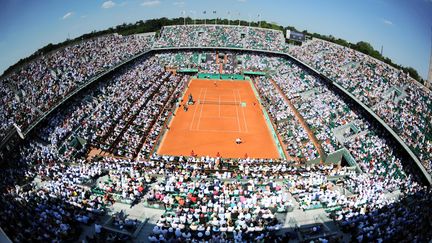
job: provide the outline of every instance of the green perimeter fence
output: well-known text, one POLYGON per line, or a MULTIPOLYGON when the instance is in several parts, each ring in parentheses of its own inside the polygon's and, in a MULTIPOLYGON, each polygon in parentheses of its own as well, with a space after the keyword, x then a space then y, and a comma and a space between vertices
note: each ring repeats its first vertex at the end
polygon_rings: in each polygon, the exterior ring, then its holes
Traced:
POLYGON ((197 76, 198 79, 210 79, 227 80, 245 80, 245 76, 240 74, 223 74, 205 73, 198 73, 197 76))

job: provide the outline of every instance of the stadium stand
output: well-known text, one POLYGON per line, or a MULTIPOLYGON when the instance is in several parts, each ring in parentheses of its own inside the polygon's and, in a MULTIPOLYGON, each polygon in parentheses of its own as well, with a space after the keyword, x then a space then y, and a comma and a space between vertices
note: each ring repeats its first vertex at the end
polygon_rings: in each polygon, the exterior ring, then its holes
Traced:
MULTIPOLYGON (((176 240, 199 242, 203 240, 249 242, 259 241, 286 242, 293 237, 284 233, 288 223, 284 220, 294 212, 320 210, 346 234, 345 241, 360 242, 394 242, 399 241, 426 242, 431 239, 432 191, 422 181, 413 164, 396 150, 391 141, 364 115, 328 86, 324 80, 289 58, 262 52, 195 50, 182 51, 166 49, 132 60, 117 70, 113 76, 99 80, 91 89, 85 90, 68 101, 65 109, 58 109, 9 155, 6 168, 0 170, 0 226, 13 241, 77 241, 83 233, 82 228, 90 225, 97 228, 102 219, 119 203, 132 207, 138 205, 159 210, 158 216, 144 240, 152 242, 176 240), (256 75, 249 75, 290 159, 244 158, 222 158, 205 155, 185 156, 158 155, 155 151, 156 147, 191 77, 188 73, 176 73, 167 69, 192 68, 205 75, 242 74, 248 70, 256 75), (333 162, 326 159, 343 150, 351 155, 356 166, 347 165, 341 160, 333 162)), ((69 92, 92 77, 120 62, 151 48, 194 47, 231 47, 256 50, 287 51, 282 32, 258 28, 210 25, 187 25, 183 26, 164 26, 157 41, 150 37, 109 35, 86 41, 44 56, 23 67, 0 84, 1 105, 0 138, 14 122, 24 128, 69 92)), ((431 172, 431 123, 426 118, 431 108, 431 94, 404 74, 362 54, 319 40, 315 39, 300 47, 289 47, 289 52, 335 80, 375 111, 399 133, 421 159, 425 167, 431 172)), ((119 229, 136 229, 139 222, 118 215, 111 218, 119 229)), ((115 233, 104 235, 99 231, 93 236, 98 241, 127 240, 115 233)), ((331 235, 320 235, 319 242, 344 241, 331 235)), ((322 231, 314 227, 311 234, 322 231)))
POLYGON ((12 123, 16 123, 23 130, 33 121, 45 111, 62 99, 65 95, 97 74, 120 62, 129 58, 146 49, 150 48, 153 38, 151 35, 143 36, 131 36, 107 35, 79 43, 65 48, 52 53, 45 54, 36 60, 24 66, 19 70, 8 77, 1 83, 2 90, 6 90, 8 95, 2 96, 4 115, 1 122, 2 128, 0 135, 3 134, 0 138, 4 136, 5 131, 12 123))
POLYGON ((240 26, 206 25, 177 25, 175 26, 164 26, 161 31, 161 36, 152 46, 156 48, 173 47, 229 47, 250 49, 267 50, 280 51, 285 45, 283 34, 281 31, 259 28, 240 26))
POLYGON ((292 54, 315 68, 336 81, 356 97, 367 105, 398 133, 405 142, 420 159, 427 170, 432 174, 432 124, 427 117, 431 112, 432 108, 431 104, 432 93, 423 86, 419 84, 405 73, 370 57, 354 50, 321 40, 314 39, 303 46, 290 49, 292 54))

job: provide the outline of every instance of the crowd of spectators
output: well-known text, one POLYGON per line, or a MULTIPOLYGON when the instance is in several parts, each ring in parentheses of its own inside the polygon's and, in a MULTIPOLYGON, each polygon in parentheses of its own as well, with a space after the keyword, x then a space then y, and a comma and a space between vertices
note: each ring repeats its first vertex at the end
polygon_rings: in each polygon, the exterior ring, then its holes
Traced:
POLYGON ((157 48, 172 47, 226 47, 265 50, 281 51, 285 48, 285 42, 283 32, 276 30, 252 27, 240 26, 208 25, 176 25, 172 26, 165 26, 162 28, 160 38, 155 41, 153 47, 157 48))
MULTIPOLYGON (((422 226, 423 230, 431 227, 427 225, 428 215, 414 214, 426 210, 430 210, 430 192, 424 190, 408 178, 392 184, 387 180, 382 180, 379 174, 357 173, 346 168, 340 169, 332 165, 322 166, 296 166, 287 161, 239 160, 224 160, 212 158, 195 158, 155 156, 148 160, 136 161, 112 158, 95 159, 90 161, 78 160, 69 165, 41 159, 39 164, 28 161, 29 169, 20 168, 25 174, 16 173, 16 171, 2 171, 2 201, 3 199, 1 218, 19 222, 23 230, 19 232, 9 224, 1 224, 2 228, 9 234, 13 233, 13 240, 18 241, 29 237, 41 240, 72 240, 80 234, 80 224, 91 224, 112 204, 118 202, 133 204, 142 199, 148 204, 161 203, 166 211, 158 220, 148 240, 153 241, 175 237, 185 239, 218 239, 257 240, 268 237, 273 238, 282 226, 274 214, 285 213, 294 206, 291 197, 298 201, 300 208, 306 210, 313 209, 319 204, 327 208, 339 208, 332 211, 331 216, 345 228, 349 229, 354 237, 358 237, 367 222, 377 228, 392 227, 394 232, 387 233, 389 238, 404 230, 401 226, 406 222, 400 219, 396 211, 403 210, 405 219, 412 214, 422 226), (408 205, 396 204, 397 200, 387 200, 385 192, 392 189, 390 185, 394 185, 405 194, 422 193, 423 198, 418 198, 408 205), (382 217, 390 215, 395 219, 393 223, 376 225, 370 222, 369 214, 375 217, 382 217), (335 185, 328 180, 329 176, 341 176, 343 184, 335 185), (21 185, 15 180, 29 181, 35 176, 42 181, 21 185), (348 197, 336 188, 342 186, 356 195, 348 197), (233 172, 229 177, 215 172, 226 170, 233 172), (241 180, 232 180, 237 173, 241 180), (416 204, 423 205, 424 209, 420 211, 416 204), (389 207, 393 211, 384 211, 389 207)), ((421 235, 412 232, 411 237, 427 237, 430 232, 421 235)), ((41 150, 40 147, 30 149, 34 151, 41 150)))
MULTIPOLYGON (((3 137, 14 122, 23 129, 68 93, 98 73, 150 47, 201 46, 214 46, 241 47, 249 49, 278 50, 284 46, 283 32, 267 29, 239 26, 206 25, 202 26, 187 25, 185 26, 165 26, 160 37, 156 42, 151 35, 139 36, 129 36, 109 35, 81 42, 52 53, 41 56, 5 79, 1 86, 2 104, 0 112, 2 118, 0 130, 0 137, 3 137)), ((431 93, 416 83, 406 74, 383 63, 351 49, 320 40, 315 39, 300 47, 292 48, 290 53, 321 71, 326 75, 334 79, 377 113, 395 130, 419 157, 428 171, 432 169, 432 133, 431 124, 427 118, 432 106, 431 93)), ((204 70, 216 74, 221 67, 214 62, 214 55, 194 53, 191 59, 204 70), (201 57, 205 60, 202 64, 201 57)), ((303 83, 313 82, 305 73, 296 76, 296 72, 291 72, 288 77, 281 74, 281 78, 290 78, 291 82, 287 83, 288 98, 293 96, 293 87, 302 89, 303 83)), ((264 61, 241 59, 246 64, 259 64, 257 65, 244 65, 251 69, 261 69, 268 64, 264 61)), ((290 65, 281 65, 278 71, 283 74, 283 68, 289 67, 294 70, 298 67, 290 65)), ((336 149, 334 141, 330 141, 332 145, 325 149, 330 152, 336 149)), ((328 140, 329 136, 322 132, 321 140, 328 140)), ((243 68, 238 65, 236 70, 243 68)))
POLYGON ((428 114, 432 113, 432 92, 408 76, 409 75, 382 62, 352 49, 321 40, 314 39, 300 47, 290 48, 290 53, 296 57, 320 71, 337 82, 361 101, 368 106, 398 133, 401 138, 412 150, 419 158, 428 172, 432 173, 432 124, 428 118, 428 114))
POLYGON ((4 135, 5 129, 9 128, 12 123, 19 125, 23 130, 41 114, 49 109, 66 95, 98 74, 139 53, 150 48, 154 37, 150 35, 141 35, 123 36, 115 34, 116 35, 107 35, 83 41, 49 53, 45 53, 34 60, 26 64, 5 78, 0 84, 2 95, 1 114, 1 125, 0 135, 4 135))
POLYGON ((182 69, 183 68, 196 68, 199 72, 212 73, 220 73, 221 69, 220 63, 217 63, 216 58, 217 60, 217 54, 214 52, 197 51, 193 52, 184 51, 180 51, 174 54, 170 52, 162 53, 156 55, 160 60, 161 64, 169 67, 182 69))
POLYGON ((230 237, 240 241, 246 240, 251 241, 262 240, 271 233, 278 230, 282 226, 275 217, 274 212, 289 203, 287 193, 282 191, 280 187, 271 183, 258 185, 252 181, 246 183, 221 181, 217 179, 202 179, 195 181, 190 178, 186 178, 181 175, 172 174, 165 177, 164 181, 157 184, 151 189, 147 198, 147 202, 163 202, 167 212, 161 216, 153 230, 154 234, 149 237, 149 241, 160 241, 161 231, 171 232, 173 236, 189 240, 194 239, 199 240, 207 238, 226 240, 230 237))
POLYGON ((314 132, 318 140, 321 141, 321 145, 326 153, 331 153, 336 151, 340 146, 334 135, 333 129, 339 126, 346 124, 348 120, 353 120, 355 115, 350 110, 340 99, 324 86, 320 82, 320 80, 298 66, 290 62, 284 63, 281 59, 282 65, 276 65, 280 67, 272 76, 281 89, 306 121, 309 126, 314 132))
POLYGON ((1 175, 2 200, 0 217, 3 218, 0 222, 2 228, 13 241, 22 242, 31 239, 35 241, 65 241, 76 239, 80 234, 79 223, 90 224, 105 211, 106 200, 100 197, 94 197, 88 188, 83 185, 85 181, 98 176, 101 172, 98 168, 77 160, 77 165, 69 166, 54 160, 49 160, 37 157, 35 152, 45 153, 41 146, 30 149, 34 153, 31 157, 35 162, 21 158, 13 169, 2 170, 1 175))
POLYGON ((312 142, 309 138, 306 130, 305 129, 296 118, 292 110, 286 103, 282 96, 270 82, 267 78, 257 78, 255 81, 258 89, 262 97, 264 104, 263 104, 274 122, 278 133, 282 140, 284 147, 290 156, 294 157, 303 158, 306 160, 312 160, 318 157, 318 152, 312 142))
MULTIPOLYGON (((174 66, 186 60, 209 72, 217 72, 217 53, 183 52, 180 58, 178 53, 166 52, 137 60, 91 90, 72 100, 67 108, 52 115, 36 134, 23 144, 10 161, 14 166, 0 171, 1 204, 0 209, 0 225, 13 240, 59 241, 76 240, 80 233, 80 224, 91 224, 106 212, 107 207, 117 202, 131 204, 142 203, 146 205, 157 204, 166 211, 158 220, 147 240, 153 242, 173 239, 198 242, 203 240, 224 241, 280 241, 279 230, 283 225, 276 215, 287 213, 297 205, 299 209, 308 210, 324 207, 330 216, 357 241, 392 241, 402 238, 409 241, 425 241, 431 238, 431 190, 423 187, 403 160, 377 131, 317 78, 290 61, 278 57, 230 52, 228 62, 234 72, 241 70, 266 71, 268 75, 254 78, 253 82, 290 156, 304 158, 304 162, 316 159, 318 155, 317 149, 294 113, 293 106, 304 119, 328 154, 345 147, 357 164, 358 168, 332 164, 309 164, 291 160, 243 159, 161 156, 152 152, 166 121, 187 83, 190 76, 165 71, 163 66, 174 66), (349 138, 342 143, 335 138, 333 129, 352 122, 363 132, 349 132, 349 138), (106 155, 88 158, 89 151, 102 151, 106 155)), ((21 70, 23 77, 11 75, 9 83, 0 89, 5 95, 1 101, 8 105, 0 114, 7 114, 23 104, 45 111, 63 95, 105 68, 148 47, 148 40, 124 47, 131 52, 123 51, 119 36, 110 36, 90 41, 87 45, 104 46, 104 38, 114 38, 106 43, 115 46, 101 47, 108 58, 102 62, 98 52, 82 56, 94 66, 76 68, 65 63, 60 51, 38 61, 21 70), (9 91, 14 87, 21 92, 16 99, 9 91), (109 48, 121 56, 109 56, 109 48), (40 100, 32 97, 42 93, 40 100)), ((346 59, 342 54, 329 54, 339 47, 330 46, 323 50, 313 52, 315 45, 328 46, 312 42, 301 48, 308 49, 311 54, 303 54, 315 64, 323 62, 319 70, 332 74, 328 68, 338 61, 347 64, 337 68, 340 76, 330 76, 339 80, 354 79, 351 84, 347 81, 339 81, 380 114, 394 104, 387 100, 382 101, 382 92, 394 86, 408 94, 399 104, 411 111, 411 104, 406 104, 417 93, 421 103, 422 92, 412 89, 414 84, 401 81, 402 75, 389 75, 386 66, 376 66, 376 70, 392 85, 368 89, 372 96, 363 96, 361 78, 353 76, 359 66, 366 65, 364 59, 356 61, 360 54, 348 50, 346 59)), ((213 26, 170 26, 164 28, 154 47, 185 46, 213 46, 232 43, 246 48, 265 49, 276 48, 281 33, 257 28, 213 26)), ((410 125, 416 132, 425 129, 416 119, 410 125)), ((4 125, 17 121, 23 126, 23 121, 6 115, 4 125)), ((72 49, 66 52, 73 55, 86 50, 84 41, 78 50, 72 49)), ((30 111, 25 120, 26 125, 36 116, 30 111)), ((419 112, 427 112, 429 108, 420 105, 414 109, 419 112)), ((303 55, 300 48, 292 52, 299 56, 303 55)), ((423 104, 430 105, 430 96, 423 104)), ((406 113, 405 119, 415 119, 406 113)))
POLYGON ((15 110, 20 110, 21 107, 19 103, 14 97, 14 93, 13 91, 8 85, 0 84, 0 120, 0 140, 5 136, 7 131, 11 128, 14 121, 10 115, 9 112, 15 110))
POLYGON ((342 211, 332 217, 341 222, 340 224, 343 231, 351 235, 351 241, 366 242, 374 241, 378 242, 393 241, 403 241, 418 242, 427 241, 430 237, 431 208, 430 204, 432 201, 430 189, 416 189, 411 192, 408 197, 402 199, 400 202, 388 204, 377 209, 372 207, 355 208, 349 211, 342 211))
MULTIPOLYGON (((404 205, 397 207, 397 200, 389 198, 387 193, 398 191, 409 194, 414 193, 418 190, 426 194, 430 192, 424 190, 409 176, 405 172, 402 162, 384 139, 378 137, 371 126, 354 112, 342 99, 328 89, 321 80, 288 61, 271 58, 258 56, 254 57, 242 57, 249 62, 247 66, 254 67, 259 71, 266 71, 299 112, 313 129, 326 153, 331 153, 343 146, 349 150, 363 173, 352 170, 341 170, 331 176, 343 176, 338 186, 328 180, 329 171, 316 171, 299 175, 292 174, 285 178, 289 190, 299 203, 301 209, 308 210, 318 208, 326 208, 335 217, 342 215, 338 220, 343 220, 341 224, 345 225, 354 221, 359 228, 363 228, 363 218, 359 219, 357 215, 374 212, 372 214, 384 213, 380 208, 393 207, 406 211, 406 215, 413 215, 416 211, 415 207, 406 209, 404 205), (353 136, 343 144, 335 138, 332 129, 352 123, 366 133, 348 132, 347 137, 353 136)), ((274 111, 275 108, 286 113, 291 111, 277 89, 267 77, 262 77, 255 80, 259 93, 263 96, 265 105, 276 124, 280 124, 274 111)), ((371 227, 366 238, 364 231, 355 232, 352 239, 379 239, 383 241, 399 237, 392 232, 382 236, 371 227)), ((386 225, 382 226, 400 231, 403 224, 401 218, 395 217, 394 225, 390 226, 386 225)), ((283 136, 286 127, 278 127, 278 133, 283 136)), ((290 131, 297 131, 290 126, 290 131)), ((422 230, 431 226, 427 225, 422 230)), ((413 233, 411 237, 417 237, 413 233)), ((423 218, 422 222, 428 219, 423 218)), ((280 115, 284 113, 276 113, 280 115)))

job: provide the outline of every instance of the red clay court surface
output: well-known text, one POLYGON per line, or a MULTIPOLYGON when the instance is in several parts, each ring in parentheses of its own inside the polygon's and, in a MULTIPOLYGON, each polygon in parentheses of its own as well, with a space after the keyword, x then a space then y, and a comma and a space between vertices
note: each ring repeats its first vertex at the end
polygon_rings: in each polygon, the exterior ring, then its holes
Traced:
POLYGON ((230 158, 244 158, 246 154, 252 158, 280 158, 275 142, 272 138, 261 108, 249 82, 247 81, 206 80, 194 79, 190 83, 183 97, 182 107, 178 108, 175 115, 169 125, 170 129, 164 134, 161 144, 158 150, 158 154, 165 155, 179 155, 190 156, 192 151, 199 156, 209 156, 214 157, 219 153, 221 157, 230 158), (183 110, 184 103, 187 102, 189 94, 192 94, 195 104, 189 106, 188 112, 183 110), (236 138, 242 138, 243 144, 235 144, 236 138), (202 105, 202 101, 208 101, 202 105))

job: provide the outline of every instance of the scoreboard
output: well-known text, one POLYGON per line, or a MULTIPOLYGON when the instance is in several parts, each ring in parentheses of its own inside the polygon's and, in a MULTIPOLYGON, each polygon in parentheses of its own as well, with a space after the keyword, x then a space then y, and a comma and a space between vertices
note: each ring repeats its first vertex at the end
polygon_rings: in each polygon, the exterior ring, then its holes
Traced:
POLYGON ((289 30, 287 30, 286 33, 286 39, 293 40, 301 42, 305 41, 306 38, 304 34, 303 33, 289 30))

